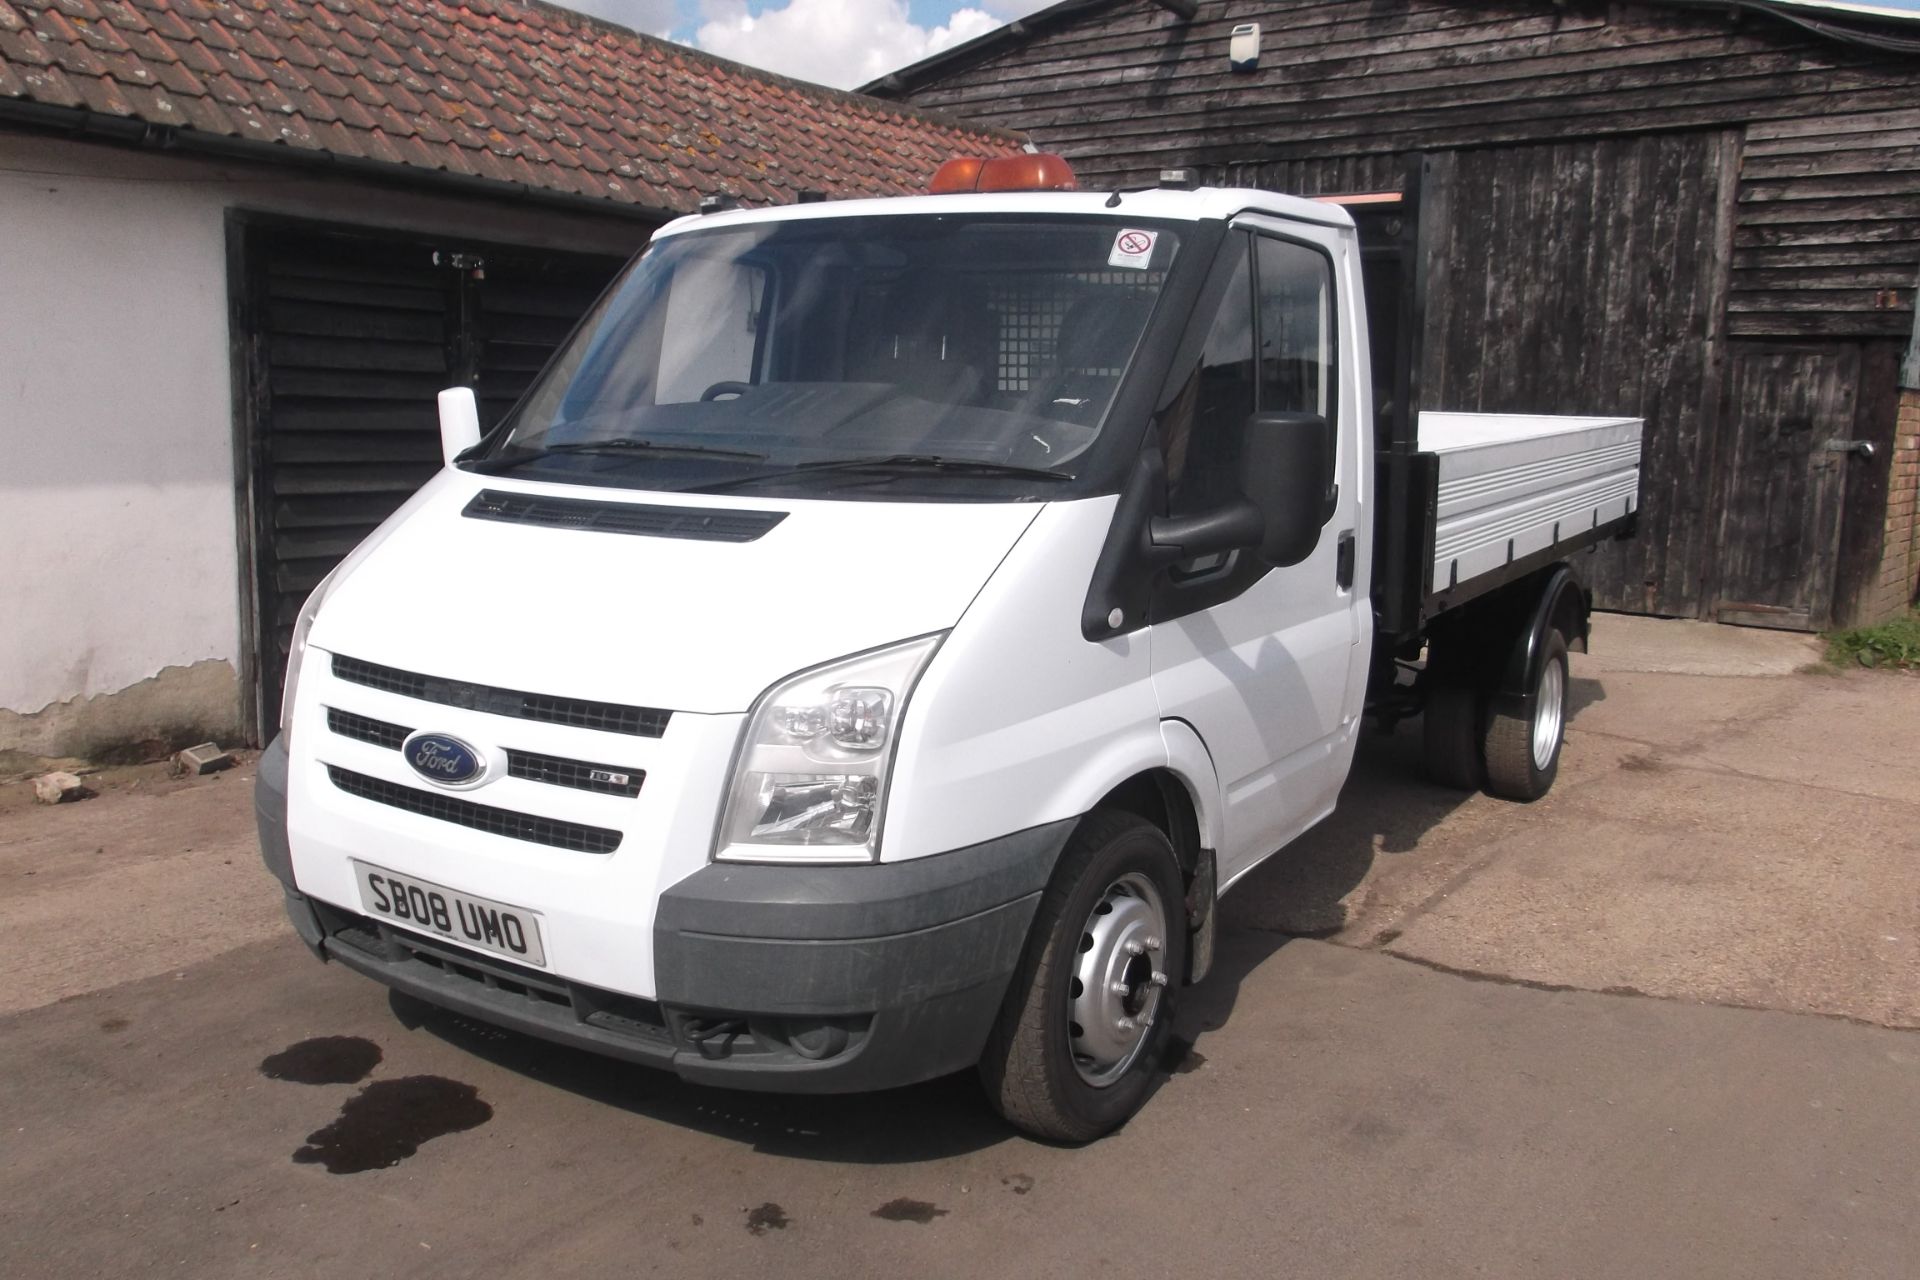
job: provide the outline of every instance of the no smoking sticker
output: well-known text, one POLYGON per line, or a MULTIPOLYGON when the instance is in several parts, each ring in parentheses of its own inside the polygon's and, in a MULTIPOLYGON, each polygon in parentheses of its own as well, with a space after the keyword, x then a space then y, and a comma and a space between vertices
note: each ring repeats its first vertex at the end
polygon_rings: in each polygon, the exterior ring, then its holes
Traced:
POLYGON ((1157 238, 1158 232, 1136 229, 1123 229, 1116 236, 1108 261, 1109 265, 1114 267, 1143 270, 1149 266, 1157 238))

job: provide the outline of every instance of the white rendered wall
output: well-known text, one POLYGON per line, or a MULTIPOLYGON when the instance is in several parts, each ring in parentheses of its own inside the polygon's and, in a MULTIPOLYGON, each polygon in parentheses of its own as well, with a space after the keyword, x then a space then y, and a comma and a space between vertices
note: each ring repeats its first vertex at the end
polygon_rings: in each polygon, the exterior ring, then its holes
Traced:
POLYGON ((29 714, 59 700, 119 690, 166 668, 239 655, 234 500, 223 225, 218 198, 197 185, 99 180, 23 172, 0 150, 0 518, 7 544, 0 554, 0 605, 10 617, 0 629, 0 707, 29 714))
MULTIPOLYGON (((237 530, 232 374, 228 343, 227 210, 239 208, 342 223, 597 252, 631 253, 649 234, 645 225, 307 177, 293 169, 225 164, 28 135, 0 133, 0 543, 0 748, 63 754, 53 717, 176 669, 241 668, 240 592, 246 570, 237 530)), ((230 673, 220 680, 195 679, 191 699, 228 701, 195 713, 207 724, 239 726, 238 683, 230 673)))

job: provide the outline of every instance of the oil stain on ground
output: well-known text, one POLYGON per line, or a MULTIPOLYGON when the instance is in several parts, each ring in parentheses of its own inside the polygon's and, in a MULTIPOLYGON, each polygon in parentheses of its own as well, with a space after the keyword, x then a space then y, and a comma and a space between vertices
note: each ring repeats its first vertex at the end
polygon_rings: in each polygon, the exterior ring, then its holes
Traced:
POLYGON ((312 1085, 357 1083, 365 1078, 382 1059, 382 1051, 376 1043, 360 1037, 330 1036, 303 1040, 265 1058, 259 1065, 259 1071, 267 1078, 312 1085))
POLYGON ((748 1212, 745 1226, 749 1233, 758 1236, 764 1235, 769 1230, 782 1230, 789 1225, 790 1219, 778 1203, 766 1202, 748 1212))
POLYGON ((321 1163, 331 1174, 349 1174, 389 1167, 415 1154, 421 1145, 437 1137, 472 1129, 490 1120, 494 1112, 472 1086, 434 1076, 414 1076, 369 1084, 343 1105, 338 1119, 308 1136, 307 1144, 292 1155, 294 1163, 321 1163))
POLYGON ((950 1211, 936 1207, 931 1203, 903 1197, 888 1202, 872 1212, 871 1216, 887 1221, 912 1222, 925 1225, 932 1222, 935 1217, 946 1215, 950 1211))

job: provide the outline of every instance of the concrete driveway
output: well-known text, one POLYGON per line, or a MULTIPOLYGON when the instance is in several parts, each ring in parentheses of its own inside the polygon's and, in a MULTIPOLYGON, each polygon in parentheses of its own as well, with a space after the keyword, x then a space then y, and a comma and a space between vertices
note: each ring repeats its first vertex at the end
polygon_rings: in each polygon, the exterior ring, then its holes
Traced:
POLYGON ((712 1275, 1164 1275, 1912 1276, 1920 1246, 1920 1035, 1920 779, 1913 766, 1920 679, 1799 675, 1804 642, 1771 636, 1760 658, 1727 657, 1756 636, 1607 619, 1576 670, 1579 707, 1559 787, 1530 808, 1449 795, 1414 777, 1417 724, 1370 742, 1339 815, 1228 898, 1220 969, 1181 1006, 1182 1046, 1145 1113, 1118 1135, 1080 1151, 1033 1144, 992 1119, 966 1077, 865 1099, 784 1099, 706 1091, 450 1018, 310 959, 278 922, 276 893, 253 857, 241 774, 183 784, 133 778, 81 805, 37 810, 0 797, 0 1270, 11 1275, 712 1275))

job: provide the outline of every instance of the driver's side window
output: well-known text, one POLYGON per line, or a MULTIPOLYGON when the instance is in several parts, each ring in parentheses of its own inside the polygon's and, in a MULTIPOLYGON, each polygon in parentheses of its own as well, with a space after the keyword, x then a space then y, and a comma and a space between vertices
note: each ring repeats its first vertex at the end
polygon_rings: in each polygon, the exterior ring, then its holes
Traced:
POLYGON ((1248 234, 1235 231, 1225 252, 1231 256, 1230 279, 1210 329, 1200 364, 1161 423, 1167 466, 1170 512, 1177 516, 1219 508, 1239 496, 1240 445, 1247 420, 1254 411, 1256 378, 1253 277, 1248 234))
POLYGON ((1241 497, 1241 456, 1244 437, 1252 414, 1305 413, 1335 419, 1336 354, 1334 348, 1332 263, 1324 252, 1293 241, 1235 231, 1223 251, 1222 269, 1232 272, 1208 334, 1201 362, 1161 422, 1172 515, 1188 515, 1216 509, 1241 497))

